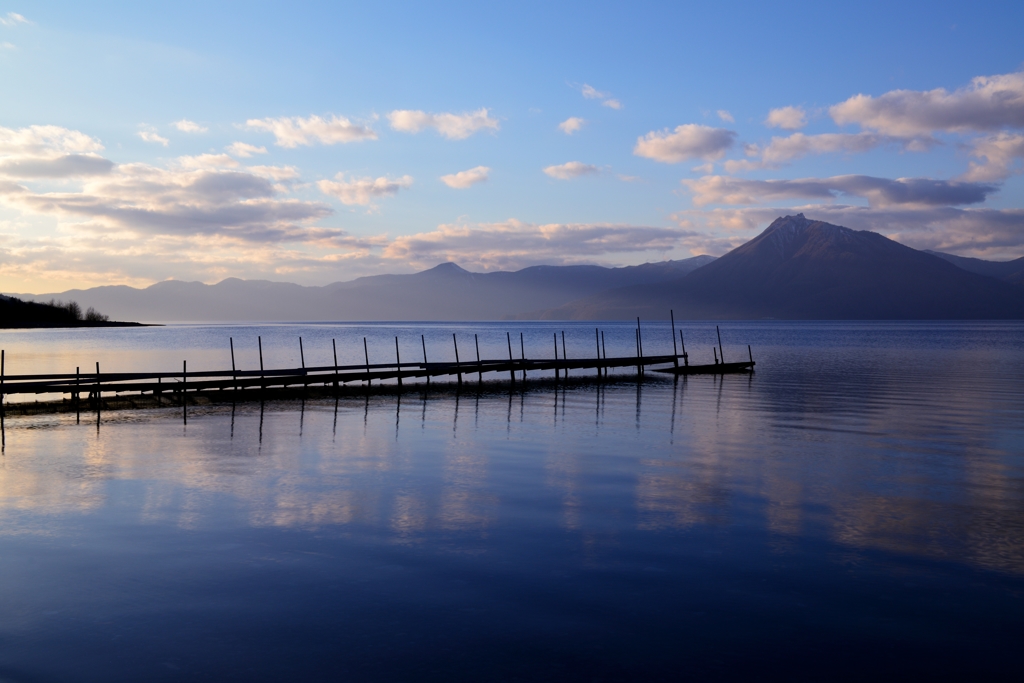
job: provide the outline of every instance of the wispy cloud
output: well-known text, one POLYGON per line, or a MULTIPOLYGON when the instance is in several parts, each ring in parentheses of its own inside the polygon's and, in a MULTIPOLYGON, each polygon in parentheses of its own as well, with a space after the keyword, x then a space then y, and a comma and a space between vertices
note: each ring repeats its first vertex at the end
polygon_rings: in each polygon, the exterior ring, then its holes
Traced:
POLYGON ((137 134, 143 141, 162 145, 166 147, 169 145, 169 140, 158 133, 155 128, 147 126, 142 128, 137 134))
POLYGON ((335 176, 335 180, 322 180, 316 183, 323 193, 337 198, 345 205, 370 205, 375 199, 393 196, 403 189, 409 188, 413 182, 413 178, 407 175, 394 179, 379 177, 375 179, 367 177, 347 179, 344 173, 340 173, 335 176))
POLYGON ((600 91, 588 84, 583 84, 580 88, 582 96, 587 99, 602 99, 602 106, 608 107, 619 111, 623 106, 620 100, 611 97, 611 93, 600 91))
POLYGON ((377 139, 376 131, 367 126, 355 123, 345 117, 333 115, 327 119, 314 115, 307 118, 297 117, 288 117, 257 119, 248 119, 245 125, 248 129, 270 132, 275 136, 275 144, 281 147, 292 148, 317 144, 330 145, 377 139))
POLYGON ((241 158, 249 158, 256 154, 267 154, 267 147, 253 145, 242 142, 235 142, 225 148, 228 153, 241 158))
POLYGON ((1024 71, 1009 74, 975 77, 969 85, 950 92, 942 87, 928 91, 894 90, 877 97, 860 94, 830 108, 831 117, 838 125, 853 124, 888 135, 906 137, 931 135, 936 132, 992 131, 1007 127, 1024 128, 1024 71))
POLYGON ((971 144, 971 156, 984 159, 984 163, 970 162, 968 171, 964 174, 963 179, 973 181, 995 181, 1005 179, 1012 175, 1024 172, 1024 168, 1021 163, 1024 158, 1024 135, 1007 133, 1000 133, 993 136, 987 136, 973 140, 971 144))
POLYGON ((737 134, 733 131, 696 124, 685 124, 677 127, 673 130, 653 131, 639 138, 634 148, 635 155, 652 159, 664 163, 677 163, 691 159, 700 159, 711 161, 719 159, 734 145, 737 134))
POLYGON ((186 119, 182 119, 171 124, 180 131, 187 133, 204 133, 208 131, 208 127, 204 127, 197 123, 186 119))
POLYGON ((710 204, 754 204, 785 199, 804 198, 832 200, 842 195, 866 198, 872 207, 911 206, 955 206, 981 203, 999 188, 991 184, 916 178, 889 179, 860 175, 845 175, 826 178, 809 178, 786 180, 750 180, 724 176, 706 176, 699 179, 682 181, 694 194, 694 204, 701 207, 710 204))
POLYGON ((418 110, 397 110, 390 112, 387 117, 393 130, 409 133, 417 133, 431 127, 445 138, 452 140, 464 139, 481 130, 499 130, 499 120, 490 115, 487 107, 474 111, 460 114, 448 113, 433 114, 418 110))
POLYGON ((11 27, 21 24, 30 24, 34 23, 24 17, 24 16, 14 12, 8 12, 6 15, 0 16, 0 25, 11 27))
POLYGON ((442 176, 440 179, 449 187, 456 189, 465 189, 479 183, 483 182, 489 179, 490 168, 483 166, 478 166, 468 170, 442 176))
POLYGON ((570 117, 558 125, 558 128, 567 135, 570 135, 581 130, 586 123, 585 119, 578 117, 570 117))
POLYGON ((597 166, 587 164, 577 161, 571 161, 563 164, 549 166, 543 169, 544 173, 554 178, 562 180, 568 180, 587 175, 599 174, 600 170, 597 166))
POLYGON ((721 109, 716 112, 720 120, 730 123, 734 123, 735 120, 732 114, 728 110, 721 109))
POLYGON ((771 109, 765 122, 766 126, 791 130, 797 130, 806 126, 807 122, 806 112, 800 107, 792 106, 780 107, 782 108, 771 109))

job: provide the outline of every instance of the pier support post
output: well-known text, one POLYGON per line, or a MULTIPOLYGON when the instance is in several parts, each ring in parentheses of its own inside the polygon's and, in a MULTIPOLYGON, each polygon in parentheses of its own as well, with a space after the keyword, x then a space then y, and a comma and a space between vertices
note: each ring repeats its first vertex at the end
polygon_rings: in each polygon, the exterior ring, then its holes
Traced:
POLYGON ((453 333, 453 342, 455 354, 456 361, 457 379, 457 385, 461 388, 462 382, 462 376, 458 352, 456 335, 457 334, 453 333))
POLYGON ((336 346, 336 340, 332 337, 332 346, 334 361, 334 376, 333 385, 336 391, 338 387, 338 366, 336 346))
POLYGON ((670 309, 670 317, 672 330, 673 348, 673 364, 675 368, 678 368, 678 349, 676 343, 675 335, 674 318, 674 311, 670 309))
POLYGON ((482 365, 480 355, 478 339, 478 334, 474 333, 474 337, 476 352, 476 356, 478 368, 478 383, 482 385, 482 365))
POLYGON ((510 380, 513 385, 515 384, 514 364, 512 351, 510 338, 510 334, 511 333, 507 332, 507 338, 509 355, 510 367, 510 380))
POLYGON ((397 383, 399 387, 402 387, 401 364, 400 357, 398 336, 395 337, 396 355, 397 383))
POLYGON ((554 352, 555 366, 555 375, 556 383, 559 379, 558 354, 557 356, 558 348, 557 337, 557 333, 553 333, 554 352))
POLYGON ((566 381, 569 377, 569 370, 567 360, 568 360, 567 355, 565 338, 564 329, 561 333, 562 340, 563 360, 566 364, 564 371, 566 381))
POLYGON ((371 386, 372 383, 370 377, 370 366, 368 358, 368 350, 366 337, 364 336, 363 340, 364 346, 364 353, 366 368, 366 375, 367 387, 371 386))

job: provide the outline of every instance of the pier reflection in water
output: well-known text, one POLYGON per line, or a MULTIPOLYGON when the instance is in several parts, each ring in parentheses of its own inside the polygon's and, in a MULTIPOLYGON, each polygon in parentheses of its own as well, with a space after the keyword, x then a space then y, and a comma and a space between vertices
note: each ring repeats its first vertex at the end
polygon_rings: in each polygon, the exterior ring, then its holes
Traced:
POLYGON ((99 423, 75 425, 73 414, 7 418, 0 474, 0 676, 15 680, 175 680, 200 677, 253 680, 614 680, 738 676, 793 679, 994 678, 1018 666, 1012 654, 1024 630, 1024 398, 1019 390, 1021 359, 989 364, 982 352, 971 366, 935 365, 927 372, 905 358, 866 352, 856 372, 824 351, 795 358, 766 349, 766 370, 747 376, 528 388, 525 392, 406 392, 401 395, 189 409, 187 425, 178 411, 103 412, 99 423))

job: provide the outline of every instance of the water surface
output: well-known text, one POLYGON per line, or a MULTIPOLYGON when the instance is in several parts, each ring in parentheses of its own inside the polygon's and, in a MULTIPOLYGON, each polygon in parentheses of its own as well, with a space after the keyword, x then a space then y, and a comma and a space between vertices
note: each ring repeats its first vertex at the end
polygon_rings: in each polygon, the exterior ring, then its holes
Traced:
MULTIPOLYGON (((547 385, 466 387, 460 394, 411 390, 400 396, 191 408, 185 425, 180 409, 93 414, 7 418, 0 482, 0 678, 18 681, 337 680, 868 680, 1013 680, 1021 671, 1018 653, 1024 622, 1024 324, 736 323, 722 327, 727 357, 753 347, 759 370, 752 376, 635 379, 554 389, 547 385)), ((265 352, 284 365, 299 334, 315 355, 334 337, 357 358, 363 334, 383 344, 396 335, 419 342, 420 326, 169 327, 65 339, 38 334, 0 334, 7 353, 61 366, 105 353, 114 370, 147 366, 173 352, 221 368, 221 338, 263 335, 265 352)), ((570 356, 594 348, 593 326, 515 324, 531 357, 565 327, 570 356)), ((506 326, 428 326, 429 353, 443 354, 452 332, 500 352, 506 326)), ((711 354, 714 326, 686 325, 690 358, 711 354)), ((624 355, 633 339, 630 325, 601 325, 624 355)), ((667 327, 650 326, 644 351, 671 349, 667 327)))

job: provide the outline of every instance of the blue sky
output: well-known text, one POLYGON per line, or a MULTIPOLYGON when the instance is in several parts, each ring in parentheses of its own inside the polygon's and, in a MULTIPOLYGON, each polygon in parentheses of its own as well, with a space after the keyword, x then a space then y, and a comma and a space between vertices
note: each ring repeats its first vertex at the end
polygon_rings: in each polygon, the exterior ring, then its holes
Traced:
POLYGON ((323 284, 367 274, 414 271, 451 259, 472 270, 513 269, 540 263, 630 264, 726 251, 752 237, 780 214, 796 212, 854 228, 875 230, 913 246, 1000 260, 1024 255, 1024 41, 1021 3, 527 3, 344 4, 340 3, 35 3, 0 3, 0 292, 38 292, 105 284, 145 285, 170 278, 215 282, 230 276, 323 284))

